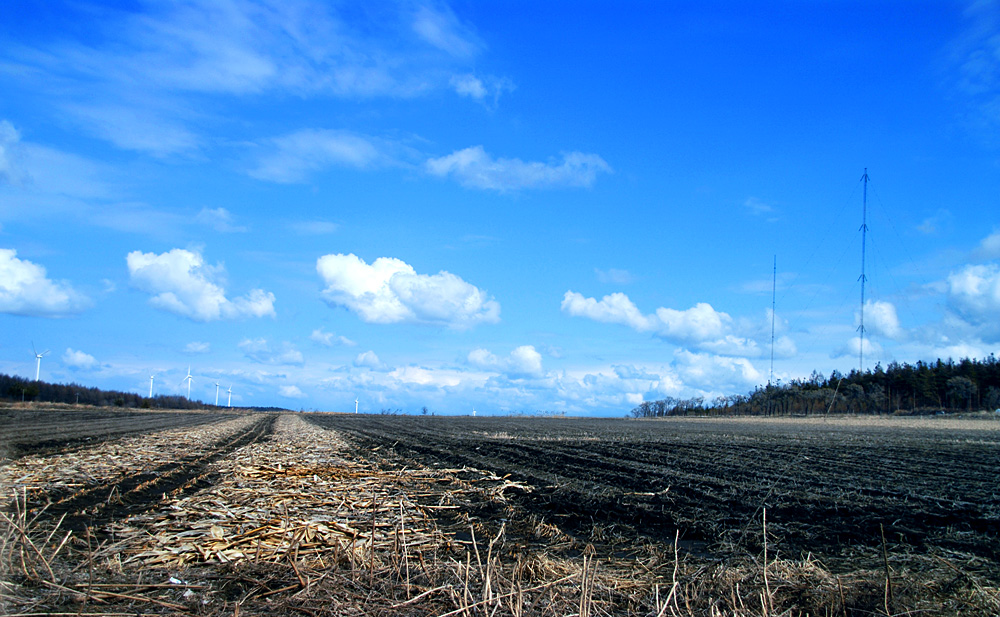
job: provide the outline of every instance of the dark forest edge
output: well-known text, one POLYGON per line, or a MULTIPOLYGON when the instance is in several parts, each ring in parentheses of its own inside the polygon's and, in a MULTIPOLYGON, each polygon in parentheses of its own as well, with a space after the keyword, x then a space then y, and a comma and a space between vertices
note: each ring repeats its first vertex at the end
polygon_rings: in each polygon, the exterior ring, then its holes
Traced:
MULTIPOLYGON (((25 379, 0 373, 0 400, 41 402, 63 404, 75 404, 102 407, 113 407, 139 409, 228 409, 207 404, 197 400, 190 400, 182 396, 157 395, 151 398, 134 393, 100 389, 76 384, 56 384, 25 379)), ((268 411, 284 411, 284 408, 264 407, 240 407, 239 410, 268 411)))
POLYGON ((846 376, 835 370, 828 378, 814 371, 809 378, 757 387, 754 391, 744 395, 719 396, 707 403, 702 396, 689 399, 668 398, 654 401, 645 401, 631 411, 631 416, 641 418, 683 415, 792 415, 831 414, 897 414, 920 415, 996 410, 1000 407, 1000 362, 991 354, 987 359, 939 360, 933 363, 890 363, 885 369, 879 364, 872 370, 861 371, 853 370, 846 376))

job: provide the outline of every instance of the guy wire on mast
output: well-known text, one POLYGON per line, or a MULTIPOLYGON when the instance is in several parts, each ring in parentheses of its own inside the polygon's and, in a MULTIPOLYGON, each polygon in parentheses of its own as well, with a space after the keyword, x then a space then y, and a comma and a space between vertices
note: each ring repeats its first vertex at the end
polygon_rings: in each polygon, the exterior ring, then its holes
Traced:
POLYGON ((772 385, 773 377, 774 353, 775 323, 776 289, 776 256, 775 254, 774 259, 772 285, 772 309, 771 332, 770 364, 770 368, 768 386, 772 385))
POLYGON ((867 168, 865 168, 862 178, 863 184, 863 222, 860 230, 862 233, 862 249, 861 272, 859 279, 861 283, 861 291, 860 324, 857 331, 860 333, 859 356, 859 375, 863 373, 863 349, 865 329, 864 324, 865 286, 866 281, 865 268, 865 255, 867 226, 866 222, 867 214, 867 187, 868 179, 867 168))

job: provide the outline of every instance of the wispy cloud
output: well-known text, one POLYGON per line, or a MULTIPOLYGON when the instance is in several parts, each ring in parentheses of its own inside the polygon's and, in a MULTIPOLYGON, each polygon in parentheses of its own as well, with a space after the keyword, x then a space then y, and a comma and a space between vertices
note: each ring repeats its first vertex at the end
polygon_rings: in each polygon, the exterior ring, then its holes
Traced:
POLYGON ((606 283, 626 285, 635 281, 635 277, 628 270, 612 268, 605 270, 595 268, 595 273, 599 282, 606 283))
POLYGON ((339 225, 330 221, 316 220, 310 221, 294 221, 288 223, 288 228, 293 232, 304 235, 326 235, 334 233, 339 229, 339 225))
POLYGON ((412 23, 413 29, 420 39, 441 50, 453 56, 462 57, 470 57, 475 55, 485 46, 467 26, 461 23, 453 12, 445 5, 430 6, 425 5, 417 8, 412 23))
POLYGON ((278 345, 273 345, 265 338, 248 339, 241 340, 238 347, 248 359, 261 364, 282 365, 295 365, 300 366, 304 364, 304 356, 292 344, 286 341, 278 345))
POLYGON ((337 335, 333 333, 325 331, 321 328, 313 330, 310 336, 310 340, 327 347, 332 347, 336 345, 350 346, 351 347, 356 346, 357 343, 341 335, 337 335))
POLYGON ((522 189, 537 189, 571 187, 590 187, 600 174, 612 173, 611 167, 598 155, 578 152, 564 153, 560 159, 553 159, 546 162, 526 162, 519 159, 494 158, 486 152, 482 146, 473 146, 439 158, 427 159, 425 169, 432 175, 454 179, 464 186, 471 188, 501 191, 514 191, 522 189))
MULTIPOLYGON (((336 5, 308 0, 290 3, 267 0, 234 0, 227 2, 195 0, 181 3, 143 3, 103 10, 102 28, 89 32, 86 41, 68 34, 39 49, 16 44, 6 45, 0 56, 9 71, 16 71, 26 87, 58 96, 57 109, 84 130, 121 148, 160 156, 195 155, 212 145, 207 128, 218 120, 211 102, 222 97, 241 97, 291 93, 303 97, 412 97, 431 91, 454 87, 449 76, 467 72, 485 45, 446 5, 389 5, 378 11, 340 11, 336 5)), ((508 82, 492 77, 481 99, 499 95, 508 82)))
POLYGON ((200 211, 196 217, 197 222, 211 227, 216 231, 222 233, 237 233, 249 231, 246 226, 235 224, 233 214, 226 209, 221 207, 216 209, 205 208, 200 211))
POLYGON ((261 155, 255 168, 250 171, 250 175, 259 179, 283 183, 301 182, 307 179, 310 173, 332 166, 338 166, 362 169, 391 162, 392 158, 388 153, 391 145, 381 140, 347 131, 306 129, 267 142, 264 146, 266 152, 261 155))

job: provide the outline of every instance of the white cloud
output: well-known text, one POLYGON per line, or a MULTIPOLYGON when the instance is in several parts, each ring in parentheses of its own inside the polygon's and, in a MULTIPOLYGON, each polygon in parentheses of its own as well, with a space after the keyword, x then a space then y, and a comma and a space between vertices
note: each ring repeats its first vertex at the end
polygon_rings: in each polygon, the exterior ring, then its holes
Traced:
POLYGON ((289 342, 283 342, 279 347, 273 347, 264 337, 255 339, 244 339, 237 346, 249 360, 263 364, 282 365, 304 365, 303 355, 289 342))
POLYGON ((990 235, 983 239, 980 244, 974 252, 974 254, 977 258, 985 260, 1000 259, 1000 231, 995 231, 990 235))
POLYGON ((966 265, 961 271, 951 273, 946 279, 948 303, 967 323, 982 330, 981 335, 991 337, 1000 333, 997 317, 1000 312, 1000 267, 995 263, 978 265, 966 265))
POLYGON ((649 331, 655 327, 655 319, 651 316, 644 316, 625 294, 618 292, 604 296, 600 301, 593 298, 587 298, 577 292, 567 291, 561 305, 562 310, 572 316, 583 317, 597 321, 608 323, 615 323, 628 326, 638 331, 649 331))
POLYGON ((514 91, 514 85, 509 79, 490 77, 482 79, 472 74, 453 75, 449 82, 457 94, 471 98, 483 104, 488 108, 492 109, 498 104, 500 96, 505 92, 514 91))
POLYGON ((67 104, 62 107, 68 115, 77 119, 89 134, 108 141, 122 149, 148 153, 158 157, 165 157, 176 154, 192 153, 201 147, 201 139, 177 120, 172 118, 169 111, 158 110, 146 105, 125 105, 103 102, 84 104, 67 104))
POLYGON ((501 372, 512 378, 538 377, 543 376, 542 357, 532 344, 516 347, 506 358, 500 358, 485 349, 479 348, 474 350, 468 354, 467 360, 470 365, 482 369, 501 372))
POLYGON ((374 370, 385 370, 385 366, 373 351, 369 350, 358 355, 354 360, 353 365, 360 368, 368 368, 374 370))
POLYGON ((206 263, 199 252, 182 249, 174 249, 160 255, 138 251, 131 252, 126 256, 131 285, 153 295, 149 303, 156 307, 193 320, 205 322, 232 318, 274 316, 274 294, 260 289, 254 289, 244 296, 230 300, 225 295, 225 290, 217 281, 223 278, 224 268, 220 265, 213 266, 206 263))
POLYGON ((222 233, 231 233, 244 232, 249 231, 247 227, 235 224, 232 214, 226 209, 221 207, 214 209, 205 208, 200 211, 196 217, 196 222, 210 226, 216 231, 222 233))
POLYGON ((759 344, 753 339, 739 334, 737 325, 728 313, 717 311, 708 303, 699 303, 688 309, 682 310, 660 307, 652 314, 643 314, 625 294, 618 292, 607 295, 600 300, 567 290, 561 304, 562 311, 572 316, 584 317, 595 321, 625 325, 639 332, 649 332, 660 338, 679 344, 692 345, 704 351, 730 356, 758 356, 761 352, 759 344))
POLYGON ((188 342, 184 349, 184 353, 195 354, 202 354, 210 352, 210 343, 198 341, 188 342))
POLYGON ((484 151, 483 146, 475 146, 438 158, 427 159, 424 167, 431 175, 454 178, 462 185, 471 188, 505 191, 536 188, 589 187, 595 182, 599 173, 612 173, 611 167, 598 155, 575 152, 564 153, 560 160, 551 160, 547 162, 525 162, 518 159, 495 159, 484 151))
POLYGON ((286 398, 303 399, 307 397, 307 396, 300 388, 294 385, 286 385, 279 388, 279 395, 286 398))
MULTIPOLYGON (((213 120, 213 106, 204 102, 218 95, 259 96, 277 92, 282 96, 407 97, 448 87, 448 75, 467 69, 484 45, 447 7, 412 6, 406 3, 359 11, 324 2, 265 2, 193 0, 179 3, 141 3, 102 9, 99 28, 85 28, 87 35, 76 38, 67 30, 36 49, 13 46, 7 58, 8 69, 20 75, 26 89, 59 98, 62 116, 76 120, 85 130, 122 148, 163 156, 178 154, 192 155, 216 142, 198 131, 213 120)), ((92 11, 69 6, 66 18, 93 19, 92 11)))
POLYGON ((471 74, 453 76, 450 83, 458 94, 480 100, 486 97, 487 90, 482 81, 478 78, 471 74))
POLYGON ((310 173, 332 166, 339 166, 363 169, 391 160, 384 152, 389 146, 373 138, 352 133, 347 131, 307 129, 271 140, 268 146, 270 152, 260 157, 256 168, 250 171, 250 175, 259 179, 283 183, 301 182, 307 179, 310 173))
POLYGON ((830 357, 837 358, 849 357, 852 358, 860 358, 862 346, 866 358, 879 357, 884 355, 883 347, 869 337, 865 337, 862 344, 862 340, 860 336, 856 336, 851 338, 842 346, 836 350, 830 357))
POLYGON ((458 329, 468 328, 479 323, 494 323, 499 321, 500 305, 483 291, 445 270, 433 275, 417 274, 411 266, 398 259, 386 257, 378 258, 370 265, 353 254, 330 254, 317 259, 317 270, 326 286, 321 295, 331 305, 345 307, 358 315, 363 321, 371 323, 418 323, 447 326, 458 329))
POLYGON ((417 10, 413 20, 413 30, 421 39, 435 47, 453 56, 464 57, 473 56, 481 49, 482 45, 468 27, 462 25, 452 11, 445 6, 441 6, 436 10, 428 6, 421 6, 417 10))
POLYGON ((311 333, 309 339, 326 347, 331 347, 336 345, 355 346, 357 343, 343 336, 339 336, 329 332, 326 332, 321 328, 315 330, 311 333))
POLYGON ((62 362, 71 368, 76 369, 87 370, 92 369, 98 366, 97 360, 91 355, 68 347, 62 357, 62 362))
POLYGON ((20 154, 19 150, 20 134, 10 122, 3 119, 0 123, 0 183, 19 184, 23 176, 23 172, 20 167, 20 154))
POLYGON ((66 281, 54 281, 48 278, 45 268, 30 261, 18 259, 16 249, 0 249, 0 313, 31 316, 52 317, 60 317, 80 312, 89 305, 89 300, 77 291, 66 281))
POLYGON ((679 377, 686 387, 700 389, 713 392, 736 392, 745 391, 762 382, 764 377, 747 359, 695 353, 680 349, 675 355, 674 365, 679 377))
MULTIPOLYGON (((894 305, 888 302, 867 300, 864 308, 865 322, 865 329, 873 334, 892 339, 899 339, 903 333, 894 305)), ((855 316, 855 323, 860 326, 860 311, 855 316)))

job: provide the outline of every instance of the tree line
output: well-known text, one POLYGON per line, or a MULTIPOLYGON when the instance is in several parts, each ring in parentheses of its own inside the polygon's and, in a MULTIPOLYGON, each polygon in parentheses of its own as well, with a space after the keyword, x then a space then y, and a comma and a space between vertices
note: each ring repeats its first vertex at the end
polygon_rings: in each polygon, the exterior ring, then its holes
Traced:
POLYGON ((42 401, 50 403, 80 404, 97 406, 135 408, 199 409, 209 406, 197 401, 192 401, 180 396, 157 395, 151 398, 130 392, 112 391, 74 384, 57 384, 30 380, 16 376, 0 374, 0 399, 19 401, 42 401))
POLYGON ((702 397, 686 399, 668 398, 652 401, 645 401, 631 410, 631 416, 640 418, 686 415, 802 415, 832 413, 845 414, 881 414, 898 413, 921 414, 1000 409, 1000 362, 991 354, 987 359, 940 360, 928 363, 919 361, 914 364, 893 362, 884 368, 880 364, 867 371, 852 370, 847 376, 835 370, 828 378, 814 371, 809 378, 757 387, 750 393, 716 397, 708 402, 702 397))

